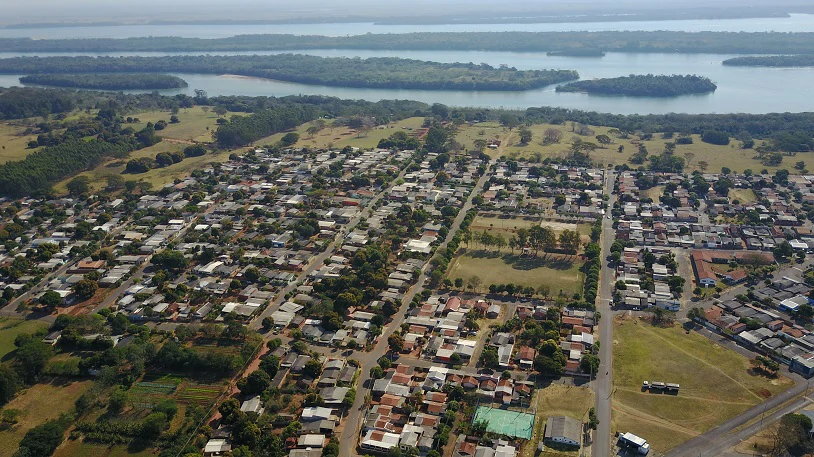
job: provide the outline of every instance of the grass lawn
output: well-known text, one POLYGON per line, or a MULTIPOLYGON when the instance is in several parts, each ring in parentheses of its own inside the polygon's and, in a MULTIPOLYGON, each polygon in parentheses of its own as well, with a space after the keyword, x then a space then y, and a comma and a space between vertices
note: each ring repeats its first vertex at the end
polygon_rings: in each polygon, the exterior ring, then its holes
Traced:
POLYGON ((641 191, 641 197, 646 198, 651 198, 655 202, 660 202, 660 196, 662 196, 664 192, 665 186, 656 186, 649 189, 641 191))
MULTIPOLYGON (((588 388, 571 386, 560 384, 551 384, 546 387, 535 391, 533 405, 537 410, 538 414, 536 419, 533 438, 523 447, 520 457, 534 457, 537 444, 543 436, 545 422, 549 416, 566 416, 581 420, 587 420, 587 412, 595 403, 595 392, 588 388)), ((563 456, 576 456, 580 454, 576 451, 570 452, 562 452, 548 449, 540 455, 548 457, 563 456)))
MULTIPOLYGON (((295 145, 296 147, 319 148, 327 148, 332 145, 335 149, 341 149, 347 146, 363 148, 375 148, 381 139, 387 138, 399 130, 403 130, 409 133, 421 127, 424 121, 424 117, 413 117, 375 128, 366 134, 361 136, 356 130, 343 126, 333 126, 332 121, 327 121, 324 129, 312 137, 306 132, 314 123, 310 122, 297 127, 294 131, 299 134, 300 139, 295 145)), ((281 139, 286 133, 279 133, 256 141, 255 145, 272 145, 281 139)))
POLYGON ((729 192, 729 196, 731 200, 739 200, 741 204, 747 204, 755 202, 757 199, 752 189, 742 189, 739 188, 735 189, 731 189, 729 192))
POLYGON ((93 381, 64 381, 64 383, 54 381, 50 384, 37 384, 22 392, 4 407, 4 409, 18 409, 23 411, 18 424, 7 430, 0 432, 0 456, 11 456, 16 450, 20 441, 28 430, 49 420, 57 418, 60 414, 73 408, 76 400, 87 390, 91 387, 93 381))
POLYGON ((479 232, 486 231, 493 235, 501 235, 507 240, 516 234, 517 230, 525 228, 529 230, 532 226, 539 225, 550 227, 557 237, 566 229, 578 231, 582 236, 584 242, 588 242, 590 236, 591 224, 580 224, 545 220, 539 217, 494 217, 478 215, 473 221, 470 227, 473 232, 479 232))
MULTIPOLYGON (((462 126, 455 139, 469 149, 474 149, 474 141, 479 138, 488 140, 496 138, 504 142, 498 150, 484 150, 494 157, 505 156, 515 158, 528 158, 538 151, 544 158, 560 158, 566 155, 575 133, 571 132, 570 123, 563 125, 537 124, 529 127, 533 135, 532 141, 527 145, 520 145, 517 129, 510 131, 495 123, 483 123, 470 126, 462 126), (549 128, 559 129, 562 134, 561 143, 542 145, 543 133, 549 128)), ((675 153, 688 162, 685 172, 699 169, 699 162, 707 162, 706 170, 710 172, 719 172, 722 167, 728 167, 734 171, 741 172, 748 168, 756 172, 765 168, 772 172, 780 168, 791 168, 787 162, 778 167, 766 167, 752 157, 756 155, 754 150, 744 150, 739 148, 734 140, 727 146, 713 145, 701 142, 699 135, 693 135, 693 145, 678 145, 675 153)), ((603 149, 598 149, 590 155, 595 163, 619 165, 626 162, 638 149, 637 138, 626 139, 612 138, 614 142, 603 149), (624 146, 623 152, 618 152, 619 146, 624 146)), ((650 155, 661 154, 666 143, 676 139, 661 139, 661 134, 655 133, 652 140, 642 142, 647 148, 650 155)), ((579 137, 584 141, 596 142, 595 136, 608 133, 611 128, 591 125, 594 135, 579 137)), ((757 141, 756 146, 760 145, 762 141, 757 141)))
POLYGON ((537 257, 512 255, 508 252, 488 252, 478 250, 467 252, 457 256, 449 267, 447 276, 452 280, 456 278, 462 278, 465 282, 470 278, 476 276, 480 277, 482 282, 482 288, 486 289, 491 284, 504 284, 509 282, 525 286, 530 286, 536 289, 543 285, 548 285, 553 296, 557 295, 561 292, 566 295, 570 296, 582 290, 582 274, 579 270, 582 264, 578 257, 553 254, 541 254, 537 257))
POLYGON ((0 123, 0 164, 10 161, 22 160, 28 155, 38 150, 40 148, 29 149, 27 145, 29 141, 36 140, 37 135, 22 135, 26 128, 22 126, 10 125, 6 123, 0 123))
POLYGON ((613 431, 632 431, 651 442, 655 451, 664 452, 691 438, 709 430, 736 415, 791 386, 792 382, 786 378, 771 379, 751 374, 748 359, 713 342, 696 333, 686 334, 680 326, 669 328, 656 328, 644 320, 634 319, 616 319, 614 334, 614 368, 613 431), (641 388, 643 380, 679 383, 682 391, 676 396, 643 392, 641 388))
POLYGON ((47 328, 47 324, 37 320, 27 320, 11 318, 5 318, 0 321, 0 358, 4 357, 11 352, 15 350, 14 341, 18 335, 26 333, 33 333, 38 330, 43 328, 47 328))

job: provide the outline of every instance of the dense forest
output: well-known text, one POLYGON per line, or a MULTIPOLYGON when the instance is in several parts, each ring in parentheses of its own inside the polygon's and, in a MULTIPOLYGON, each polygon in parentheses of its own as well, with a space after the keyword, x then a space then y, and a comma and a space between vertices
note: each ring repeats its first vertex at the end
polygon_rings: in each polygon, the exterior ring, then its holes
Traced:
POLYGON ((715 91, 717 87, 709 78, 693 75, 631 75, 623 77, 577 81, 556 87, 556 92, 582 92, 592 94, 628 96, 661 97, 672 97, 681 95, 710 93, 715 91))
POLYGON ((286 51, 316 49, 426 50, 510 51, 533 52, 560 51, 591 48, 614 52, 721 53, 736 54, 808 54, 814 49, 814 33, 746 32, 613 31, 596 32, 453 32, 441 33, 429 32, 402 34, 373 34, 334 37, 275 34, 261 35, 241 35, 227 38, 209 39, 173 37, 150 37, 119 39, 98 38, 94 39, 34 39, 24 38, 0 39, 0 48, 7 52, 119 52, 124 51, 199 52, 250 51, 286 51))
POLYGON ((0 89, 0 119, 15 119, 69 112, 77 107, 76 96, 66 91, 48 91, 44 90, 12 88, 13 89, 0 89))
POLYGON ((250 116, 236 116, 227 124, 220 126, 216 133, 216 140, 221 147, 235 147, 247 145, 254 141, 270 135, 290 129, 309 121, 316 119, 320 114, 319 108, 315 105, 295 104, 287 104, 276 107, 262 110, 250 116))
POLYGON ((164 74, 138 73, 131 73, 127 74, 44 74, 24 76, 20 78, 20 83, 31 85, 39 85, 70 88, 102 90, 151 90, 181 88, 188 87, 187 82, 176 76, 164 74))
POLYGON ((728 59, 723 61, 723 65, 732 66, 772 67, 810 67, 814 66, 814 55, 786 55, 760 56, 740 57, 728 59))
POLYGON ((8 74, 21 73, 39 74, 70 73, 178 72, 212 74, 234 74, 307 84, 347 87, 440 90, 485 90, 506 91, 534 89, 579 78, 578 72, 565 70, 537 70, 521 71, 508 67, 495 68, 485 64, 428 62, 416 60, 395 58, 327 58, 305 55, 281 54, 262 56, 255 55, 221 56, 203 55, 195 56, 133 57, 21 57, 0 60, 0 73, 8 74))

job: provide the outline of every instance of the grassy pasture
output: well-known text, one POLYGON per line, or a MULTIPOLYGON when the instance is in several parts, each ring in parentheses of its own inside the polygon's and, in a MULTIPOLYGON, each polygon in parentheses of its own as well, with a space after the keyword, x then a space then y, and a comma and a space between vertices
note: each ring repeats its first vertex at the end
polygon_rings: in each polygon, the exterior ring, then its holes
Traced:
POLYGON ((632 430, 649 441, 657 452, 664 452, 689 439, 711 429, 738 414, 791 386, 792 382, 785 377, 770 379, 751 373, 748 359, 695 333, 685 333, 681 327, 657 328, 642 320, 618 318, 615 323, 614 338, 614 375, 613 430, 623 432, 632 430), (682 389, 678 395, 657 394, 641 390, 643 380, 679 383, 682 389))

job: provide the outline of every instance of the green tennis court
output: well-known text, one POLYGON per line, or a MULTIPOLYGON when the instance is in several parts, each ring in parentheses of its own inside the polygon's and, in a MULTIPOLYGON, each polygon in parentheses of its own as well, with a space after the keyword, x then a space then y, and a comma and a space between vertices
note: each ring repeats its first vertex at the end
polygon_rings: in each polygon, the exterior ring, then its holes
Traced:
POLYGON ((487 431, 517 438, 527 439, 531 439, 535 420, 535 416, 531 414, 508 410, 491 408, 486 406, 479 406, 476 411, 474 421, 488 421, 487 431))

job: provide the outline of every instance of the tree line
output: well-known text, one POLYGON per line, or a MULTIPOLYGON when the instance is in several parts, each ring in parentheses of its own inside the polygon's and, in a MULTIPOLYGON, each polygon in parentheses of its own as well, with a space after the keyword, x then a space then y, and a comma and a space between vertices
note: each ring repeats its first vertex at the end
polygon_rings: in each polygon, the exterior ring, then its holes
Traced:
POLYGON ((259 111, 250 116, 234 116, 228 124, 221 125, 215 133, 215 137, 219 145, 223 147, 234 147, 243 146, 267 136, 290 129, 317 118, 322 111, 316 106, 305 104, 283 104, 259 111))
POLYGON ((449 32, 445 33, 425 32, 402 34, 371 34, 333 37, 312 35, 268 34, 242 35, 225 38, 209 39, 173 37, 139 37, 123 39, 101 38, 77 39, 44 39, 16 38, 0 39, 0 47, 8 52, 190 52, 273 51, 319 49, 424 50, 504 51, 527 52, 568 51, 588 48, 614 52, 642 53, 646 52, 743 54, 809 54, 814 47, 814 33, 752 32, 616 31, 588 32, 580 31, 562 32, 449 32))
POLYGON ((187 73, 218 74, 226 73, 300 83, 345 87, 440 90, 481 90, 510 91, 534 89, 557 83, 578 79, 578 72, 570 70, 520 70, 510 67, 495 68, 486 64, 462 63, 444 63, 387 57, 366 59, 338 57, 329 58, 296 54, 217 56, 211 55, 146 57, 133 56, 123 57, 20 57, 0 60, 0 73, 10 74, 21 73, 39 74, 72 73, 182 72, 187 73))
POLYGON ((631 75, 623 77, 594 79, 573 82, 556 87, 556 92, 583 92, 591 94, 631 96, 660 97, 671 97, 690 94, 700 94, 713 92, 718 88, 709 78, 693 75, 658 75, 648 74, 646 75, 631 75))
POLYGON ((164 74, 140 73, 131 73, 129 74, 47 74, 29 75, 18 78, 22 84, 98 90, 151 90, 181 88, 188 87, 188 82, 176 76, 164 74))
POLYGON ((814 66, 814 55, 809 54, 807 55, 784 55, 762 56, 755 56, 731 58, 723 61, 723 65, 732 66, 770 67, 809 67, 814 66))

